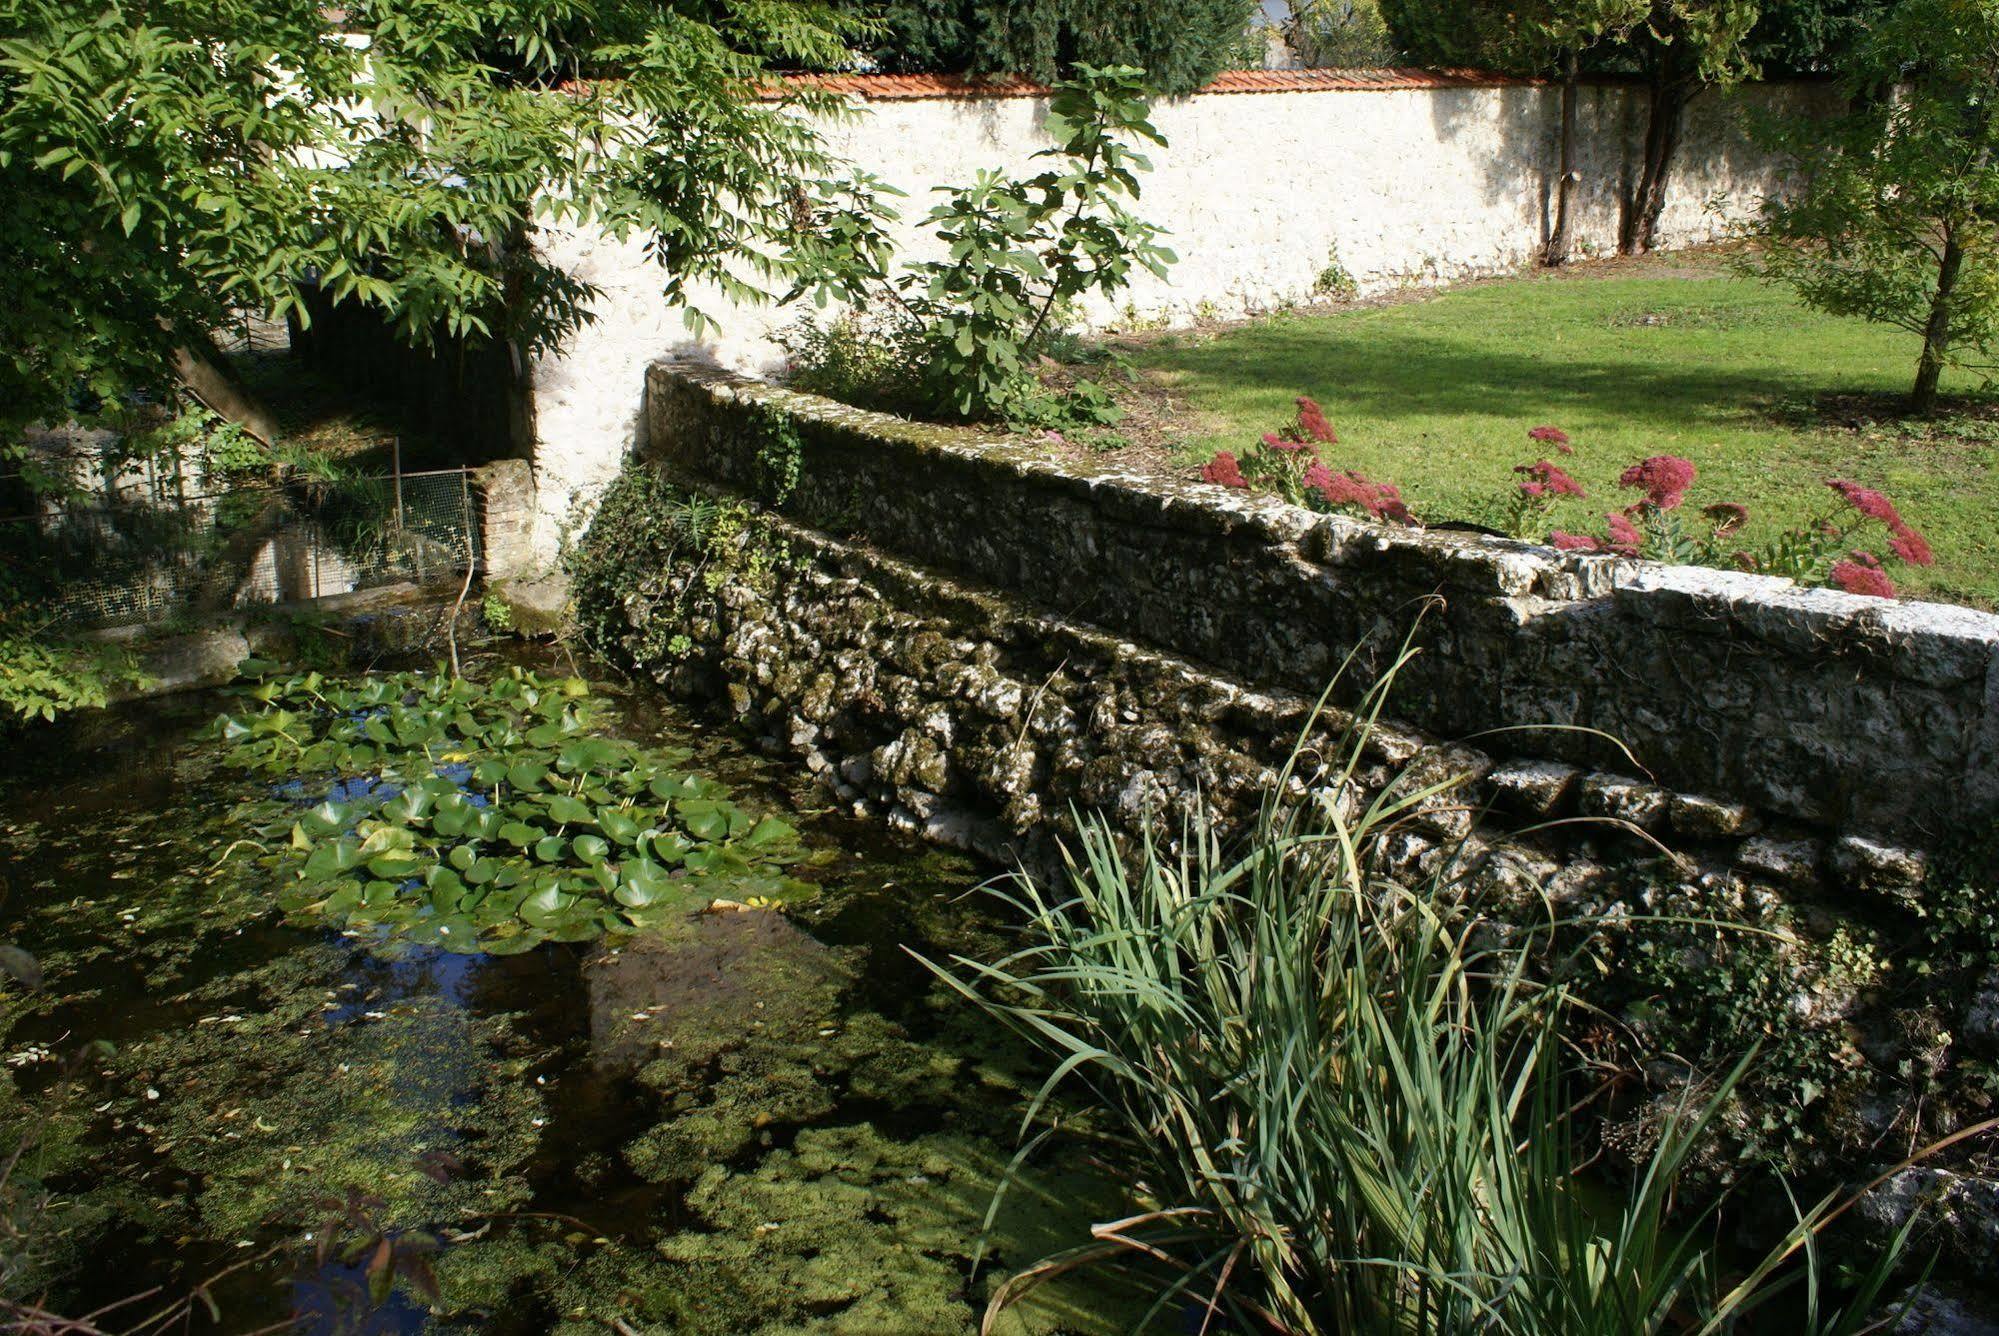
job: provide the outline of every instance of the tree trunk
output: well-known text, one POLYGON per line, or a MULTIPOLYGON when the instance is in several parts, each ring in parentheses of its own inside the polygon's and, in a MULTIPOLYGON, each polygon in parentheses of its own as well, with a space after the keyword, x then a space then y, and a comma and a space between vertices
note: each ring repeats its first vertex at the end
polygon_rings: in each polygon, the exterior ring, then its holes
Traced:
POLYGON ((1644 254, 1655 246, 1658 223, 1664 208, 1668 178, 1680 137, 1683 114, 1692 87, 1670 64, 1652 83, 1641 174, 1633 207, 1627 216, 1619 250, 1626 255, 1644 254))
POLYGON ((1579 54, 1572 50, 1566 54, 1561 90, 1559 145, 1559 174, 1556 193, 1554 226, 1544 257, 1544 263, 1551 268, 1565 265, 1571 260, 1573 241, 1573 195, 1577 177, 1574 162, 1579 74, 1579 54))
POLYGON ((1937 283, 1924 333, 1924 342, 1909 406, 1914 414, 1927 416, 1936 410, 1940 377, 1949 348, 1952 297, 1961 273, 1964 255, 1962 246, 1954 232, 1947 236, 1940 264, 1937 283))
POLYGON ((265 445, 275 444, 279 434, 276 418, 229 366, 225 357, 206 334, 190 338, 174 350, 175 372, 185 386, 200 402, 223 418, 238 425, 265 445))

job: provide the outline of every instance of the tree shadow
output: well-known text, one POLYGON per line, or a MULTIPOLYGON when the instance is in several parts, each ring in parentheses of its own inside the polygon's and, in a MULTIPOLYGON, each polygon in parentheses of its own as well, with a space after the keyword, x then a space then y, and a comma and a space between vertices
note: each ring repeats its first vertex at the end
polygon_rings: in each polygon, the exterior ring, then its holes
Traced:
POLYGON ((1477 346, 1401 328, 1384 337, 1369 337, 1363 328, 1335 334, 1324 321, 1262 328, 1254 340, 1217 342, 1176 353, 1155 367, 1176 373, 1175 390, 1197 400, 1215 397, 1205 390, 1266 391, 1277 397, 1311 393, 1355 413, 1390 419, 1415 413, 1430 415, 1541 416, 1581 409, 1615 414, 1629 423, 1678 428, 1698 422, 1720 425, 1743 420, 1772 397, 1798 392, 1806 383, 1794 373, 1778 368, 1723 367, 1710 362, 1591 357, 1477 346))

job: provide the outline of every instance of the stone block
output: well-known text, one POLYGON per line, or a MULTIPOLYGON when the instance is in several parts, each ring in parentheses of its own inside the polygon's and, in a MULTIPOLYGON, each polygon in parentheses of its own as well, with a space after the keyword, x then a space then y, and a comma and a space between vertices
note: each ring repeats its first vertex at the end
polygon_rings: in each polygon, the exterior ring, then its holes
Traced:
POLYGON ((1676 793, 1671 796, 1669 815, 1671 827, 1676 834, 1692 839, 1717 839, 1736 838, 1754 834, 1761 823, 1755 811, 1746 804, 1726 801, 1693 794, 1676 793))
POLYGON ((1855 835, 1847 835, 1834 840, 1830 853, 1832 871, 1839 885, 1851 891, 1909 901, 1917 900, 1925 878, 1927 859, 1922 852, 1889 845, 1855 835))
POLYGON ((1581 773, 1579 767, 1557 762, 1538 760, 1504 762, 1488 773, 1485 783, 1491 788, 1495 804, 1511 812, 1535 818, 1546 818, 1560 814, 1581 773))
POLYGON ((1787 839, 1759 836, 1745 841, 1737 851, 1735 866, 1738 871, 1765 878, 1780 885, 1795 888, 1809 887, 1817 883, 1823 844, 1815 839, 1787 839))
POLYGON ((1672 795, 1662 787, 1626 777, 1602 772, 1595 772, 1582 777, 1577 788, 1578 809, 1582 814, 1628 823, 1642 830, 1655 831, 1664 827, 1672 795))

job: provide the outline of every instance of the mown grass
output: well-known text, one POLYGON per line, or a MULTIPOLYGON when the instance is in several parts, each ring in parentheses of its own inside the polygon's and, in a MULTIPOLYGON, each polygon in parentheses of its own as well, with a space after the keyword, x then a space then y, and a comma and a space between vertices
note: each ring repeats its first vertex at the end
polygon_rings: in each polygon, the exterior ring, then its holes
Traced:
POLYGON ((1897 421, 1892 400, 1912 379, 1917 346, 1900 331, 1811 312, 1786 293, 1731 274, 1710 259, 1696 258, 1496 281, 1405 303, 1328 313, 1285 314, 1217 332, 1159 336, 1129 350, 1135 366, 1193 409, 1177 426, 1176 462, 1191 465, 1289 421, 1296 394, 1318 398, 1341 437, 1328 462, 1400 484, 1416 513, 1427 520, 1493 521, 1515 481, 1511 468, 1542 453, 1525 432, 1543 422, 1570 432, 1578 453, 1563 462, 1591 493, 1556 512, 1555 527, 1602 531, 1601 513, 1631 500, 1615 483, 1625 465, 1649 454, 1680 454, 1701 473, 1690 503, 1736 500, 1752 509, 1751 542, 1829 508, 1824 479, 1838 475, 1884 489, 1931 539, 1940 558, 1934 569, 1893 571, 1905 595, 1999 607, 1999 407, 1969 373, 1946 378, 1958 411, 1927 424, 1897 421))

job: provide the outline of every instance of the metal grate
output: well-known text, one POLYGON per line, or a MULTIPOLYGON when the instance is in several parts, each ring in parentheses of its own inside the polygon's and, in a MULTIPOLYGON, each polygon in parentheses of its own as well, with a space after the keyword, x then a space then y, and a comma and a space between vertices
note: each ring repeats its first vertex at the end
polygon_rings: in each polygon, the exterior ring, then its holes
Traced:
POLYGON ((455 579, 480 564, 476 503, 465 469, 328 482, 240 487, 204 495, 61 508, 0 522, 0 558, 5 558, 4 601, 33 604, 55 623, 77 627, 153 622, 181 614, 267 604, 301 602, 395 582, 455 579))

